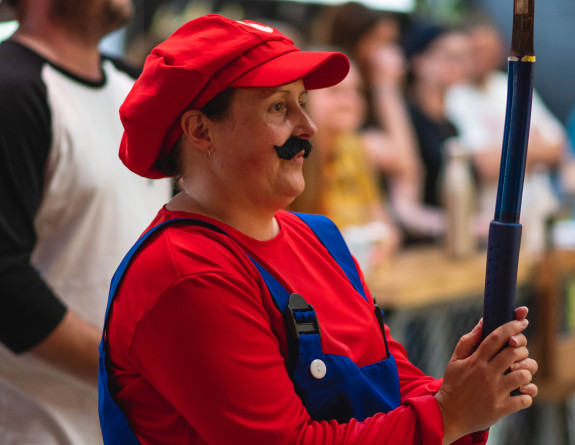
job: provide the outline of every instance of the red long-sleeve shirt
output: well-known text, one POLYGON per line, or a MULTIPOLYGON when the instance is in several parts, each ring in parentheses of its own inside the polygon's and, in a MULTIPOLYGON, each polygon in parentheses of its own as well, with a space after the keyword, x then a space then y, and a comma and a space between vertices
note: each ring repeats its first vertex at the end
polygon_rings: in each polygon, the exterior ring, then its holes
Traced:
MULTIPOLYGON (((281 232, 269 242, 254 240, 223 224, 205 217, 162 209, 153 225, 178 217, 196 217, 221 227, 236 240, 205 228, 181 224, 170 226, 152 237, 127 271, 113 305, 108 330, 109 353, 114 397, 127 416, 131 428, 143 444, 314 444, 441 444, 443 432, 441 412, 433 395, 442 382, 425 375, 409 362, 403 347, 391 338, 386 327, 390 351, 396 359, 400 381, 402 405, 391 412, 378 414, 361 422, 312 421, 296 392, 286 370, 287 344, 284 320, 254 265, 246 256, 245 251, 273 274, 288 291, 300 293, 315 309, 322 331, 322 347, 325 353, 347 355, 360 367, 386 358, 383 337, 374 316, 374 305, 355 292, 348 279, 305 223, 290 213, 280 212, 276 215, 281 232)), ((461 444, 484 443, 487 437, 485 432, 462 438, 461 444)))

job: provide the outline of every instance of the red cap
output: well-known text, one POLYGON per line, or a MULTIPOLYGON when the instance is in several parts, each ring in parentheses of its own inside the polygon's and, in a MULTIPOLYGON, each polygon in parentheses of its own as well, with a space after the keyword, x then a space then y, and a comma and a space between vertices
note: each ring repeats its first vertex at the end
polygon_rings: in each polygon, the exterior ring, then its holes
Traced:
POLYGON ((335 85, 345 78, 349 69, 349 61, 342 53, 300 51, 291 40, 276 30, 254 21, 235 21, 219 15, 208 15, 191 21, 181 27, 165 41, 152 50, 145 62, 142 74, 137 80, 120 109, 120 116, 125 129, 120 148, 120 158, 129 169, 142 176, 155 179, 166 176, 153 166, 160 153, 167 154, 182 133, 178 118, 186 109, 200 109, 219 93, 230 87, 257 88, 277 87, 302 79, 306 89, 318 89, 335 85))

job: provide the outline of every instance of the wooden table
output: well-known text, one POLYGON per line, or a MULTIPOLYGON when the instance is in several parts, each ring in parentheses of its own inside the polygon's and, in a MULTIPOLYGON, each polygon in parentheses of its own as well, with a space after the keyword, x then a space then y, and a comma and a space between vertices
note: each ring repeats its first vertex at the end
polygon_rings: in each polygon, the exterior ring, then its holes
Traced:
MULTIPOLYGON (((439 315, 444 311, 435 309, 437 305, 462 303, 471 299, 481 302, 484 290, 486 259, 486 251, 479 251, 465 258, 453 259, 439 246, 426 246, 403 251, 389 263, 381 265, 366 275, 366 280, 377 301, 384 310, 392 309, 402 313, 424 312, 439 315)), ((536 297, 529 317, 536 322, 537 332, 533 332, 532 354, 540 363, 540 371, 536 377, 542 399, 560 400, 575 391, 575 332, 568 335, 558 335, 558 317, 564 309, 560 303, 562 293, 561 284, 565 276, 575 277, 575 252, 549 252, 542 255, 534 255, 521 250, 518 272, 518 287, 525 286, 534 288, 536 297)))
MULTIPOLYGON (((438 246, 426 246, 408 249, 398 254, 394 259, 387 263, 379 266, 367 274, 366 279, 371 291, 380 305, 385 308, 407 309, 459 300, 463 298, 483 296, 485 279, 486 257, 486 251, 479 251, 467 257, 456 259, 448 256, 445 250, 438 246)), ((529 255, 522 252, 520 259, 518 273, 518 284, 521 285, 529 280, 533 264, 533 260, 529 255)))
POLYGON ((568 306, 564 300, 565 292, 571 292, 564 288, 566 279, 575 280, 575 250, 555 250, 547 253, 538 266, 538 272, 535 278, 535 285, 537 296, 537 314, 540 319, 538 336, 535 340, 533 348, 537 359, 540 364, 540 369, 536 377, 540 388, 540 396, 554 400, 562 400, 575 391, 575 332, 572 327, 563 331, 560 327, 564 324, 560 319, 564 317, 567 310, 574 310, 568 306))

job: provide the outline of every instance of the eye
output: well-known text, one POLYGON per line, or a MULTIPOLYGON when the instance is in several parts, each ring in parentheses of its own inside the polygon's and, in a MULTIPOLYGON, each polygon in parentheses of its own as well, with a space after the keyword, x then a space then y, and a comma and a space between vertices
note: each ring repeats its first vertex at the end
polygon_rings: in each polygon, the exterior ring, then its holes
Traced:
POLYGON ((285 111, 286 107, 285 103, 283 102, 280 102, 273 104, 272 109, 277 112, 281 112, 285 111))

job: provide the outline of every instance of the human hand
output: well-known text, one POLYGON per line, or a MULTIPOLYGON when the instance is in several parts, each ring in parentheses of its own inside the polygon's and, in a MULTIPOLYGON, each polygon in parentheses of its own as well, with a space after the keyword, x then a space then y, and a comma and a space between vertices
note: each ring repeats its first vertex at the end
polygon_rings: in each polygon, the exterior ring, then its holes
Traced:
POLYGON ((406 63, 402 51, 398 45, 388 45, 380 48, 376 51, 374 51, 371 58, 372 78, 376 87, 387 87, 385 86, 399 87, 406 73, 406 63))
POLYGON ((492 332, 488 337, 481 341, 482 331, 482 322, 478 324, 471 333, 464 335, 460 340, 447 366, 442 386, 435 396, 441 409, 444 425, 444 444, 448 444, 469 433, 486 429, 508 414, 527 408, 532 404, 532 399, 537 393, 537 386, 530 382, 537 369, 537 363, 530 358, 526 347, 527 341, 522 333, 529 323, 526 319, 527 308, 523 307, 515 311, 515 320, 505 324, 492 332), (511 392, 519 387, 520 395, 511 396, 511 392))
MULTIPOLYGON (((533 359, 528 357, 515 362, 510 366, 510 370, 515 370, 524 369, 530 372, 532 376, 535 375, 538 369, 538 363, 533 359)), ((508 344, 512 347, 527 346, 527 340, 523 333, 510 338, 508 344)), ((535 384, 530 383, 518 388, 519 392, 535 397, 539 391, 535 384)), ((528 312, 528 308, 524 306, 515 309, 515 320, 522 321, 520 320, 526 319, 528 312)))

